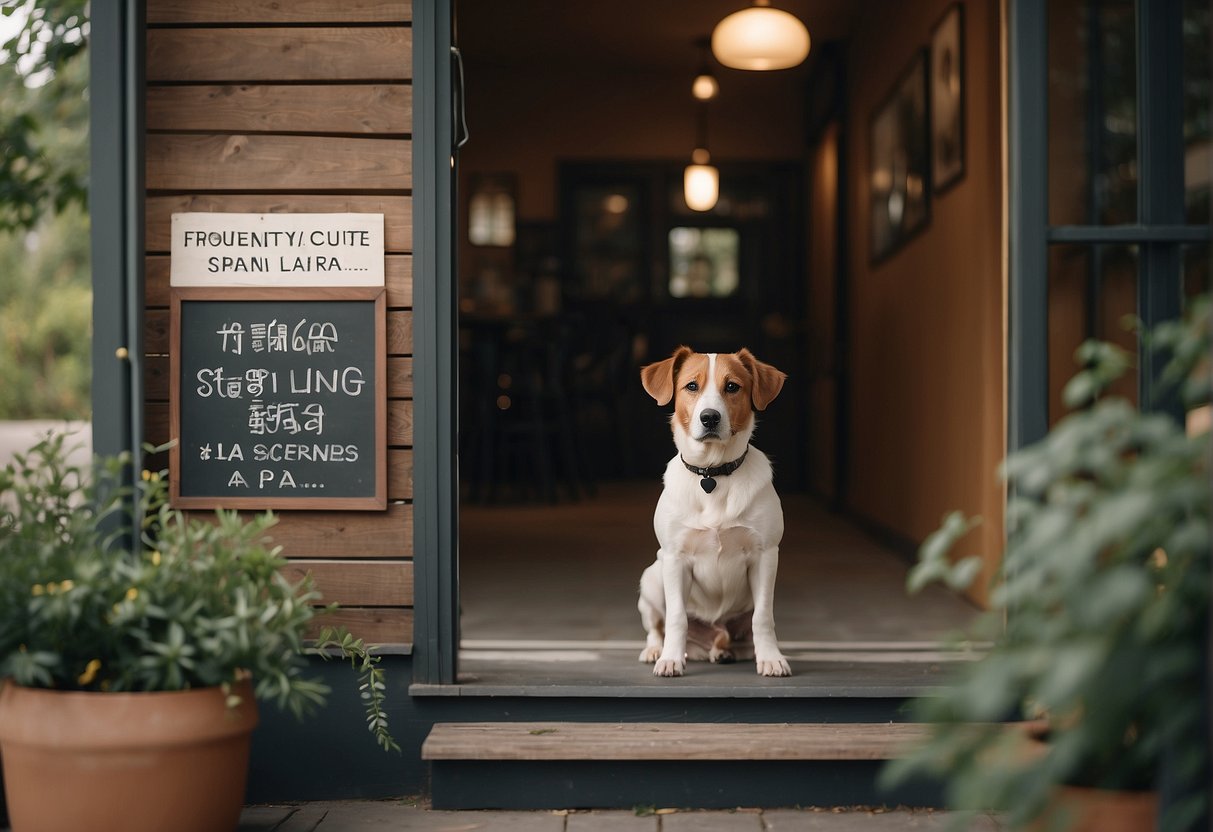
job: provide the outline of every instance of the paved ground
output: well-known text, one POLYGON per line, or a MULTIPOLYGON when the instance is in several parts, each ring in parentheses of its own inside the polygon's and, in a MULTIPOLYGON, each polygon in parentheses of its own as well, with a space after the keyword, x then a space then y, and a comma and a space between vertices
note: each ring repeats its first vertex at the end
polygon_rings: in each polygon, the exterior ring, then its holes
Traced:
POLYGON ((24 453, 34 444, 51 432, 69 434, 67 445, 73 452, 71 458, 79 464, 87 464, 91 455, 91 424, 87 422, 70 422, 47 420, 33 421, 0 421, 0 467, 6 465, 15 453, 24 453))
MULTIPOLYGON (((948 813, 925 810, 856 810, 840 811, 828 809, 780 810, 739 809, 734 811, 659 810, 641 814, 631 811, 528 812, 483 811, 434 811, 403 801, 311 802, 286 806, 256 806, 245 809, 238 832, 349 832, 369 830, 418 830, 422 832, 897 832, 904 830, 944 831, 953 819, 948 813)), ((975 816, 967 827, 968 832, 998 832, 1003 828, 990 816, 975 816)))

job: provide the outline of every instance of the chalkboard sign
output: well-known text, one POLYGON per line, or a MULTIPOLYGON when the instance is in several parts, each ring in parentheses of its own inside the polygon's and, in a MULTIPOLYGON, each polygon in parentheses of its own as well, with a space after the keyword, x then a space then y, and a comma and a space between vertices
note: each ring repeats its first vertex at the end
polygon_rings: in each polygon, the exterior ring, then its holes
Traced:
POLYGON ((171 450, 170 493, 173 506, 184 508, 373 509, 386 508, 386 336, 384 288, 302 288, 242 289, 228 288, 173 288, 171 324, 171 431, 177 441, 171 450))

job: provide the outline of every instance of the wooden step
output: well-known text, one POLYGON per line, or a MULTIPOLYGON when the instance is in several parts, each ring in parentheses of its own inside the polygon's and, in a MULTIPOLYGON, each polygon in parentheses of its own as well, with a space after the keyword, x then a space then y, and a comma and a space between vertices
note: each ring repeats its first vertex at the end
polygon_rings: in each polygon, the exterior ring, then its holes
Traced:
POLYGON ((525 722, 477 722, 473 723, 436 723, 422 746, 422 759, 434 761, 470 760, 485 761, 728 761, 889 760, 927 736, 928 726, 908 723, 769 724, 765 723, 667 723, 525 722))

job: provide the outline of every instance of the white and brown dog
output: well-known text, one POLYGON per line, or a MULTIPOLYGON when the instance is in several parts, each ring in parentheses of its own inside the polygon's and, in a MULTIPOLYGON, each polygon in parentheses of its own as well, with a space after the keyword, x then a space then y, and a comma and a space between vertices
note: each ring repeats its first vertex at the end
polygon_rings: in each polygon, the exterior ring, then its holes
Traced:
POLYGON ((664 490, 655 509, 654 525, 659 544, 656 561, 642 573, 638 606, 648 638, 639 660, 653 664, 657 676, 681 676, 687 659, 720 662, 753 658, 760 676, 789 676, 790 668, 779 648, 774 630, 773 603, 779 545, 785 528, 781 505, 773 486, 770 459, 749 444, 755 425, 754 412, 764 410, 782 389, 786 374, 758 360, 746 349, 730 354, 699 354, 684 345, 663 361, 642 368, 643 388, 661 405, 676 403, 671 422, 677 453, 668 463, 664 476, 664 490))

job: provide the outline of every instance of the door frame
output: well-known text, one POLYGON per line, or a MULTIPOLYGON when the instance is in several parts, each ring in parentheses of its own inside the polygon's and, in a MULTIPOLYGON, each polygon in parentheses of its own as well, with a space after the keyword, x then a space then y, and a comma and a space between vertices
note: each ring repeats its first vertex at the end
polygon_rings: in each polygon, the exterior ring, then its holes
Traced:
POLYGON ((90 137, 90 183, 89 200, 92 260, 92 451, 99 455, 132 454, 132 464, 123 469, 121 486, 133 487, 135 471, 140 469, 144 431, 143 312, 144 255, 144 164, 143 77, 145 32, 143 3, 133 0, 95 4, 90 15, 89 56, 90 137))
MULTIPOLYGON (((1185 243, 1210 241, 1210 228, 1183 224, 1182 212, 1175 216, 1176 180, 1182 189, 1182 143, 1176 144, 1178 95, 1138 95, 1141 166, 1138 223, 1125 226, 1050 226, 1048 222, 1048 69, 1046 0, 1004 0, 1007 33, 1008 111, 1009 340, 1008 445, 1012 452, 1043 437, 1048 429, 1048 249, 1056 243, 1127 243, 1142 246, 1138 312, 1148 326, 1179 313, 1178 250, 1185 243)), ((416 406, 415 494, 416 607, 415 680, 449 685, 455 682, 458 645, 458 547, 456 293, 454 282, 454 195, 452 154, 455 112, 451 70, 452 0, 416 3, 414 24, 415 106, 414 189, 416 326, 416 406)), ((1173 88, 1183 54, 1175 40, 1183 9, 1179 0, 1138 4, 1138 54, 1152 59, 1139 61, 1138 89, 1173 88)), ((1167 406, 1152 399, 1153 371, 1142 372, 1142 400, 1145 406, 1167 406)))
POLYGON ((414 376, 414 613, 413 682, 420 684, 452 684, 456 682, 459 639, 457 384, 457 292, 455 278, 455 107, 453 76, 453 0, 424 0, 413 4, 413 74, 414 376))

